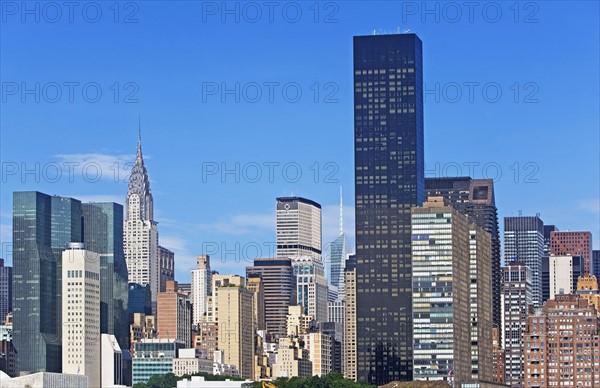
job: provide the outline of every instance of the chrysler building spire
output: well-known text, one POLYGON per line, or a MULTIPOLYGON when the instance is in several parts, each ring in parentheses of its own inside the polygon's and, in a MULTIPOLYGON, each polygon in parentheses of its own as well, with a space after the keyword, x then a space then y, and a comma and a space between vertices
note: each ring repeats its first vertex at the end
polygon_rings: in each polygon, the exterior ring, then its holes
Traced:
POLYGON ((126 205, 127 208, 126 213, 127 220, 131 217, 138 218, 142 220, 146 220, 153 221, 153 202, 148 175, 144 163, 142 154, 141 133, 141 124, 138 128, 138 142, 135 163, 132 169, 129 181, 126 205), (138 198, 131 198, 135 195, 138 198))

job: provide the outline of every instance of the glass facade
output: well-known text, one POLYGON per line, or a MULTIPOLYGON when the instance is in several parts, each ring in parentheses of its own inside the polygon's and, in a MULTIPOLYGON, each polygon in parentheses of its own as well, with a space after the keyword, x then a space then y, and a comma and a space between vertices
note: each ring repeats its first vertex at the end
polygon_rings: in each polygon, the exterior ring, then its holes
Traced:
POLYGON ((101 316, 101 333, 114 334, 121 348, 129 348, 128 289, 128 276, 123 247, 123 206, 116 203, 83 203, 82 207, 83 223, 83 235, 87 250, 100 254, 101 292, 100 312, 101 316))
POLYGON ((144 286, 137 283, 128 283, 128 315, 129 323, 133 323, 133 317, 134 313, 141 313, 147 316, 152 315, 152 311, 151 290, 149 285, 144 286))
POLYGON ((424 181, 422 43, 416 34, 354 36, 355 193, 356 227, 356 255, 357 379, 381 386, 391 381, 412 381, 411 243, 410 218, 411 207, 420 205, 424 198, 424 181))
POLYGON ((172 373, 173 363, 173 359, 176 358, 179 350, 186 346, 181 342, 170 340, 149 339, 151 340, 143 340, 134 344, 135 356, 133 359, 133 384, 146 382, 154 375, 163 375, 168 373, 172 373))
POLYGON ((13 192, 13 307, 14 343, 17 354, 17 370, 23 372, 61 372, 61 340, 61 255, 68 242, 82 242, 81 219, 81 203, 74 199, 48 195, 38 192, 13 192))
POLYGON ((347 247, 347 241, 345 233, 342 232, 331 244, 330 255, 330 283, 337 288, 337 301, 340 301, 344 299, 344 272, 347 247))
POLYGON ((544 253, 544 225, 542 220, 537 216, 519 216, 517 217, 505 217, 504 238, 504 260, 506 264, 516 261, 524 263, 532 271, 532 293, 533 299, 532 303, 536 306, 541 306, 543 294, 542 285, 543 268, 542 264, 544 253))

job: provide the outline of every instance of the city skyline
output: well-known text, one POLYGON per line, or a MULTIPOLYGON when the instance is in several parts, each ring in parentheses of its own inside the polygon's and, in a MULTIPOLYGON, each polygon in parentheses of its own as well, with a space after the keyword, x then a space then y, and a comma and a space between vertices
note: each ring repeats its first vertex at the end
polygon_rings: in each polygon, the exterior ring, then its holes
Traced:
POLYGON ((227 375, 250 382, 226 380, 224 386, 278 387, 287 384, 324 385, 381 387, 409 381, 445 381, 450 386, 520 387, 577 381, 595 387, 600 381, 600 355, 583 349, 600 341, 600 271, 600 55, 588 43, 600 43, 600 3, 475 2, 200 2, 85 3, 80 16, 69 4, 4 2, 0 6, 0 104, 0 310, 12 310, 0 318, 0 381, 75 386, 175 386, 212 386, 227 375), (566 354, 559 374, 554 358, 566 354), (579 347, 577 359, 568 357, 574 345, 579 347), (344 206, 342 192, 354 198, 344 206), (571 312, 586 316, 573 322, 571 312), (60 8, 69 5, 67 20, 60 8))
MULTIPOLYGON (((79 99, 72 104, 64 100, 58 103, 35 102, 32 95, 23 104, 19 96, 4 95, 2 121, 2 190, 0 194, 0 242, 4 243, 1 255, 10 266, 12 253, 6 248, 11 240, 11 192, 32 190, 90 201, 109 201, 124 204, 129 170, 122 166, 133 161, 138 119, 141 115, 146 161, 157 208, 155 217, 161 229, 161 244, 176 253, 176 279, 187 283, 197 255, 210 253, 214 267, 226 272, 243 273, 244 263, 222 255, 222 247, 233 249, 238 242, 240 257, 255 244, 262 246, 259 256, 269 256, 265 243, 275 243, 275 197, 294 195, 306 197, 323 204, 323 243, 333 241, 338 233, 338 191, 341 184, 348 199, 353 197, 352 140, 352 36, 370 34, 373 30, 396 31, 399 22, 426 41, 424 79, 428 91, 455 82, 462 87, 462 100, 452 104, 450 94, 425 94, 425 177, 443 173, 478 178, 495 178, 494 166, 483 176, 483 165, 500 166, 503 176, 494 182, 499 217, 540 214, 544 220, 565 230, 589 230, 599 236, 598 143, 598 55, 589 49, 597 39, 597 4, 570 5, 570 14, 562 13, 559 4, 540 3, 536 23, 524 23, 524 9, 515 24, 512 11, 505 7, 500 23, 488 23, 480 17, 472 24, 464 19, 455 24, 403 13, 402 6, 382 4, 377 10, 339 3, 336 23, 314 23, 304 20, 301 26, 278 19, 276 23, 222 23, 218 17, 211 17, 190 35, 174 41, 149 31, 159 23, 169 24, 170 9, 161 16, 152 4, 140 4, 139 24, 101 24, 81 26, 92 42, 82 54, 102 53, 99 64, 115 59, 112 44, 120 33, 133 32, 122 44, 133 49, 132 55, 124 55, 114 78, 97 71, 73 71, 73 66, 88 68, 85 56, 68 59, 55 58, 45 67, 43 58, 66 43, 80 44, 67 23, 29 25, 8 20, 1 27, 12 34, 2 34, 2 72, 6 81, 99 82, 105 99, 95 105, 79 99), (202 101, 202 83, 296 82, 302 86, 303 100, 290 104, 280 97, 273 102, 224 101, 219 94, 202 101), (464 82, 499 83, 504 96, 499 103, 487 103, 480 95, 470 104, 464 82), (77 168, 72 184, 68 178, 68 162, 98 163, 104 175, 96 182, 87 182, 77 168), (22 184, 21 167, 33 168, 55 163, 64 169, 58 182, 28 174, 22 184), (222 183, 221 167, 232 168, 237 163, 247 172, 237 183, 230 174, 222 183), (201 53, 214 53, 215 64, 188 50, 198 36, 204 37, 201 53), (138 103, 123 103, 127 81, 139 86, 138 103), (275 54, 247 43, 249 39, 260 39, 270 38, 275 54), (302 169, 302 178, 295 184, 293 165, 285 178, 281 170, 285 163, 296 163, 302 169), (537 103, 524 103, 522 99, 534 90, 523 86, 529 81, 538 86, 537 103), (556 57, 554 47, 569 40, 570 58, 556 57), (142 37, 154 37, 165 59, 158 58, 142 37), (21 134, 38 138, 40 146, 23 147, 19 141, 21 134), (233 68, 228 63, 239 63, 245 57, 255 64, 244 69, 233 68), (580 71, 567 73, 561 70, 574 60, 580 64, 580 71), (155 64, 140 72, 140 58, 156 59, 155 64), (280 160, 271 183, 267 163, 280 160), (563 101, 573 85, 580 85, 576 98, 563 101), (114 82, 119 82, 119 103, 112 103, 114 82), (191 87, 182 87, 181 75, 192 75, 191 87), (519 102, 514 104, 511 86, 518 82, 519 102), (263 178, 251 183, 256 165, 260 166, 263 178), (323 101, 337 86, 336 103, 323 101), (317 82, 320 93, 317 104, 310 86, 317 82), (239 117, 256 114, 249 127, 239 117), (289 130, 307 134, 298 138, 285 135, 289 130), (570 26, 568 33, 556 33, 565 23, 570 26), (551 44, 540 38, 551 34, 556 37, 551 44), (160 64, 173 78, 157 73, 160 64), (178 56, 190 60, 179 69, 178 56), (173 143, 173 133, 186 141, 173 143), (466 156, 458 144, 472 149, 466 156), (19 46, 8 36, 20 36, 19 46), (564 132, 573 136, 544 136, 564 132), (31 62, 29 67, 20 66, 20 60, 31 62), (573 42, 569 36, 587 36, 573 42), (269 153, 256 153, 257 149, 269 149, 269 153), (240 202, 239 191, 248 197, 240 202), (316 152, 304 153, 309 146, 316 152), (320 74, 311 70, 318 65, 320 74)), ((354 201, 347 200, 344 210, 350 247, 354 247, 354 201)), ((190 6, 189 12, 176 12, 183 28, 190 28, 191 17, 201 15, 200 6, 190 6)), ((308 9, 303 10, 306 18, 313 17, 308 9)), ((594 249, 599 249, 600 239, 594 240, 594 249)), ((51 166, 46 178, 55 177, 51 166)))

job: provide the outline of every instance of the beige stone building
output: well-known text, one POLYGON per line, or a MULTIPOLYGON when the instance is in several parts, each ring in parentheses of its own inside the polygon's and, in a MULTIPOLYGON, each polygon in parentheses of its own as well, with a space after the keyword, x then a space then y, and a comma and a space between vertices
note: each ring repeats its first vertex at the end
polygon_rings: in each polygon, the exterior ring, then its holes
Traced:
MULTIPOLYGON (((223 352, 223 364, 232 365, 238 370, 241 377, 254 379, 255 330, 254 319, 254 292, 244 287, 244 278, 239 276, 228 277, 228 281, 215 286, 213 293, 213 308, 218 328, 217 348, 223 352)), ((219 282, 218 274, 212 280, 219 282)))
POLYGON ((355 256, 351 255, 349 260, 347 261, 344 273, 345 294, 344 325, 344 344, 343 351, 344 377, 347 379, 357 381, 356 358, 356 272, 355 265, 356 263, 355 256))

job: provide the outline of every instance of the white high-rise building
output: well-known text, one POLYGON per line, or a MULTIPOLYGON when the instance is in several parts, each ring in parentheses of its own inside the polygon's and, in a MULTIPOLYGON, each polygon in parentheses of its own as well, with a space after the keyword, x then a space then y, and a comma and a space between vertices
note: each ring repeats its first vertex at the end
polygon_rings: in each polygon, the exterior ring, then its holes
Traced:
POLYGON ((584 274, 584 261, 582 256, 562 255, 551 255, 549 258, 549 281, 550 299, 555 299, 556 295, 563 294, 575 294, 577 290, 577 279, 584 274))
POLYGON ((148 175, 143 161, 141 143, 141 136, 138 136, 138 143, 136 159, 130 175, 126 204, 124 227, 124 251, 127 265, 129 282, 144 285, 151 284, 151 296, 154 314, 156 311, 156 301, 160 286, 159 271, 159 251, 157 223, 153 220, 153 200, 148 175))
POLYGON ((277 257, 284 258, 288 258, 304 256, 309 256, 317 259, 321 259, 322 250, 321 215, 321 205, 311 200, 299 197, 278 197, 276 207, 276 231, 277 257))
POLYGON ((62 315, 63 319, 62 334, 62 374, 76 374, 88 376, 89 387, 101 386, 100 373, 100 254, 85 250, 85 243, 69 243, 68 248, 62 252, 62 315))
POLYGON ((196 325, 201 321, 202 317, 206 315, 208 309, 207 305, 209 296, 211 292, 212 283, 211 278, 210 259, 208 255, 201 255, 197 257, 197 269, 191 270, 191 299, 193 306, 192 324, 196 325))

